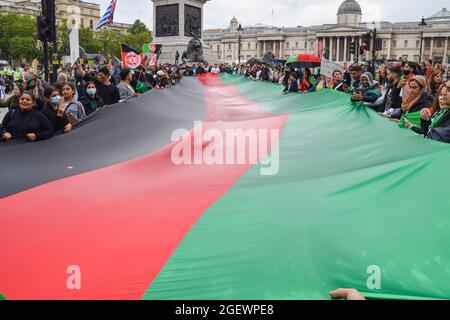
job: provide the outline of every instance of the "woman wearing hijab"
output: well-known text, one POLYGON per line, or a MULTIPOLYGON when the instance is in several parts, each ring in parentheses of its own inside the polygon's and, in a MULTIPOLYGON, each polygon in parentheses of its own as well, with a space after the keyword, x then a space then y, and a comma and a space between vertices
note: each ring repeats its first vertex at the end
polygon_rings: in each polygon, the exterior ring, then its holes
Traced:
POLYGON ((414 125, 407 120, 405 120, 405 125, 417 133, 423 134, 426 138, 446 143, 450 143, 450 111, 449 113, 450 105, 450 81, 448 81, 439 94, 438 98, 436 100, 436 110, 432 115, 427 108, 421 110, 421 124, 420 128, 414 125))
POLYGON ((374 81, 371 73, 367 72, 362 75, 361 80, 361 87, 354 92, 351 99, 352 102, 360 101, 367 105, 371 107, 381 96, 381 92, 378 88, 378 82, 374 81))
POLYGON ((402 113, 407 114, 420 111, 425 108, 429 108, 434 102, 434 97, 429 93, 428 88, 428 84, 426 78, 422 76, 417 76, 409 81, 408 86, 410 90, 410 94, 402 100, 402 113))

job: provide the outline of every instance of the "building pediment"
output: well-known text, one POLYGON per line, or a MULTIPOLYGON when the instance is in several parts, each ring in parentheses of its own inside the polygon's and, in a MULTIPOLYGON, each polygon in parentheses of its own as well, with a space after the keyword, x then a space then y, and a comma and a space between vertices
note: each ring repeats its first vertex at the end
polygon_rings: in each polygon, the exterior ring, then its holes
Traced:
POLYGON ((352 33, 361 31, 363 32, 367 32, 368 29, 363 27, 355 26, 329 26, 331 27, 326 27, 320 32, 323 33, 343 33, 348 32, 352 33))

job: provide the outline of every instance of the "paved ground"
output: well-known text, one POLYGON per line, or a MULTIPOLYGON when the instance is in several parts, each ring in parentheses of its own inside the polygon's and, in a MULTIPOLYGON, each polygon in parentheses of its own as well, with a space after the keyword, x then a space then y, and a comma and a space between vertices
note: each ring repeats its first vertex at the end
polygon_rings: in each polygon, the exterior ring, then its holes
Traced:
MULTIPOLYGON (((7 108, 0 108, 0 122, 2 121, 8 110, 7 108)), ((6 94, 6 99, 8 99, 11 95, 12 94, 8 94, 7 96, 6 94)))

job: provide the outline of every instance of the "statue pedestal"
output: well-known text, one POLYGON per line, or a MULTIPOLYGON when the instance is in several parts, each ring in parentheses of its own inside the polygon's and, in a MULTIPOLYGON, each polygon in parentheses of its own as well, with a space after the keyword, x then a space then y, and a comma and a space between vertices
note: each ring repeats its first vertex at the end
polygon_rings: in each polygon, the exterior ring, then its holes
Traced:
POLYGON ((169 63, 174 64, 176 52, 180 53, 179 63, 183 62, 181 58, 184 51, 186 51, 189 41, 195 37, 202 39, 203 31, 203 6, 208 0, 152 0, 154 9, 154 15, 153 19, 154 23, 153 28, 154 43, 162 47, 159 63, 169 63))

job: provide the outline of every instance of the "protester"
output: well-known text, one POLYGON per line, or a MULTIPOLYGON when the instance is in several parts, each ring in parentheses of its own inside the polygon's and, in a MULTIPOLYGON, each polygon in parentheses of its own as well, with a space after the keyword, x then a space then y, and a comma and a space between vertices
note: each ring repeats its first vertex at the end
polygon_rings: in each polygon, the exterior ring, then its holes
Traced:
POLYGON ((104 107, 104 103, 102 99, 97 93, 97 89, 95 84, 92 80, 86 83, 86 84, 83 97, 79 100, 82 104, 84 108, 86 115, 87 116, 100 109, 104 107))
POLYGON ((438 96, 440 91, 443 87, 444 86, 442 70, 438 68, 439 69, 435 69, 432 74, 431 80, 429 80, 429 87, 432 95, 436 97, 438 96))
POLYGON ((0 100, 0 108, 6 108, 10 111, 19 107, 19 103, 20 95, 21 97, 23 91, 21 86, 17 83, 15 83, 14 86, 13 95, 9 98, 6 100, 0 100))
POLYGON ((120 98, 120 94, 118 89, 110 81, 110 70, 106 67, 101 67, 96 77, 91 77, 87 75, 86 70, 85 72, 77 62, 75 66, 80 74, 86 82, 93 81, 95 84, 97 89, 97 93, 102 99, 106 105, 111 105, 119 102, 120 98))
POLYGON ((397 66, 393 66, 388 70, 387 83, 388 83, 384 97, 382 105, 380 107, 380 112, 384 112, 388 116, 392 116, 396 114, 400 117, 401 113, 402 97, 400 96, 401 92, 401 88, 399 87, 400 79, 401 81, 402 69, 397 66))
POLYGON ((376 109, 378 107, 374 103, 381 97, 381 93, 378 88, 378 83, 374 81, 371 73, 367 72, 362 75, 361 80, 361 85, 357 90, 356 88, 353 94, 352 93, 351 101, 355 102, 356 101, 361 101, 372 108, 376 109))
POLYGON ((289 93, 297 93, 298 91, 298 87, 297 82, 294 76, 290 76, 292 77, 289 77, 287 84, 283 92, 286 94, 289 93))
POLYGON ((133 97, 137 97, 138 95, 130 84, 133 78, 133 73, 131 69, 129 68, 125 68, 121 71, 120 78, 121 76, 121 81, 117 86, 118 91, 119 89, 120 100, 125 100, 133 97))
POLYGON ((426 108, 422 109, 420 114, 421 118, 421 124, 420 128, 416 126, 406 119, 405 120, 405 125, 417 133, 424 135, 426 138, 446 143, 450 143, 450 112, 448 112, 450 105, 450 80, 442 89, 438 97, 435 102, 436 106, 436 110, 433 114, 426 108))
POLYGON ((24 137, 31 142, 50 138, 53 134, 53 129, 48 119, 42 114, 35 109, 36 103, 36 98, 32 92, 27 91, 21 94, 19 102, 19 108, 10 110, 6 115, 2 122, 5 131, 2 136, 4 140, 9 140, 13 138, 19 138, 24 137))
POLYGON ((44 90, 44 99, 45 103, 41 113, 46 116, 53 128, 53 131, 56 133, 62 132, 67 133, 72 130, 72 126, 69 122, 63 108, 60 106, 61 98, 58 90, 54 87, 51 87, 44 90))
POLYGON ((74 85, 70 83, 66 83, 63 87, 63 98, 60 102, 60 107, 64 107, 64 112, 68 118, 69 122, 73 124, 82 120, 87 117, 85 111, 83 104, 75 100, 76 89, 74 85))
POLYGON ((428 84, 426 78, 422 76, 417 76, 409 81, 408 85, 410 92, 407 97, 403 97, 402 102, 402 113, 405 114, 421 111, 422 109, 430 107, 434 101, 434 97, 429 93, 428 88, 428 84))

